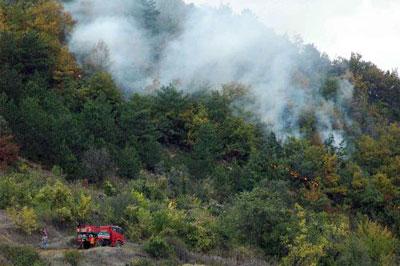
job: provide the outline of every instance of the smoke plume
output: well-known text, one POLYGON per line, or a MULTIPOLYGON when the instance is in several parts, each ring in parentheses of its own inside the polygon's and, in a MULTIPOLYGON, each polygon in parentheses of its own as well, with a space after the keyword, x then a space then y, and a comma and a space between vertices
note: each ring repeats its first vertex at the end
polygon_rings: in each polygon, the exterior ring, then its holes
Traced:
POLYGON ((83 64, 88 63, 105 69, 111 73, 120 87, 126 91, 143 92, 161 85, 167 85, 172 82, 184 90, 194 90, 205 84, 217 89, 223 84, 235 82, 250 86, 256 102, 247 108, 252 110, 281 138, 291 135, 302 135, 300 119, 306 113, 313 113, 316 120, 316 129, 323 141, 333 136, 337 145, 343 140, 343 128, 351 121, 345 116, 348 104, 352 97, 352 85, 342 77, 337 79, 337 88, 333 97, 325 97, 321 92, 331 64, 330 60, 311 45, 306 45, 299 41, 291 41, 288 37, 279 35, 260 22, 251 12, 236 14, 226 7, 215 8, 197 7, 185 4, 180 0, 158 0, 151 6, 151 1, 141 0, 76 0, 65 3, 66 9, 71 12, 77 24, 70 39, 70 49, 83 64))

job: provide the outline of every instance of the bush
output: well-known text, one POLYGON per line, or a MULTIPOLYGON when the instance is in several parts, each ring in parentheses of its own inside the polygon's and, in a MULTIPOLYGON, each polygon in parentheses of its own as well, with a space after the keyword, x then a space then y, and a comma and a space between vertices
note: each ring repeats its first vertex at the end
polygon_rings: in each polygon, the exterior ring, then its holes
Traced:
POLYGON ((281 262, 282 265, 332 265, 332 256, 335 252, 334 241, 341 242, 348 234, 348 221, 346 217, 341 217, 337 216, 335 220, 331 219, 328 219, 326 213, 314 213, 305 209, 296 203, 295 206, 295 213, 298 221, 293 225, 292 230, 297 234, 291 243, 288 243, 288 254, 281 262), (322 263, 325 261, 326 264, 322 263))
POLYGON ((55 176, 59 177, 63 177, 64 173, 63 175, 63 170, 60 166, 56 165, 54 165, 51 170, 52 174, 55 176))
POLYGON ((13 247, 4 245, 0 245, 0 255, 4 256, 7 260, 11 262, 12 265, 17 266, 44 266, 45 264, 40 258, 37 252, 31 247, 13 247))
POLYGON ((397 240, 389 230, 372 221, 368 220, 359 224, 356 231, 346 240, 342 247, 341 254, 339 258, 339 264, 344 265, 394 265, 397 240))
POLYGON ((64 254, 64 260, 72 266, 76 266, 78 265, 80 260, 81 260, 82 256, 80 252, 76 250, 72 250, 68 251, 65 251, 64 254))
POLYGON ((54 221, 60 223, 71 222, 73 219, 73 215, 71 209, 67 207, 63 207, 55 210, 56 217, 54 217, 54 221))
POLYGON ((90 216, 91 213, 94 208, 92 203, 92 199, 90 195, 86 195, 83 193, 81 193, 78 200, 75 204, 75 218, 76 216, 78 220, 83 221, 87 220, 90 216))
POLYGON ((76 205, 72 193, 71 189, 66 185, 60 181, 58 181, 51 185, 49 184, 41 188, 39 192, 35 195, 34 200, 35 206, 41 216, 45 216, 47 220, 48 219, 54 222, 58 223, 62 223, 69 222, 73 221, 74 215, 73 211, 76 205))
POLYGON ((172 249, 164 239, 158 236, 155 237, 152 237, 150 240, 145 243, 144 248, 145 252, 146 252, 150 255, 155 258, 169 258, 172 252, 172 249))
POLYGON ((130 194, 126 192, 122 192, 113 197, 106 197, 103 203, 98 206, 98 212, 100 213, 104 223, 115 224, 124 224, 124 219, 123 215, 126 208, 129 204, 131 204, 130 194))
POLYGON ((217 245, 217 221, 214 216, 213 217, 207 209, 198 209, 190 210, 190 215, 187 216, 184 222, 187 224, 182 225, 184 232, 184 239, 190 246, 198 251, 207 252, 214 249, 217 245))
POLYGON ((128 229, 127 235, 133 240, 137 240, 147 238, 151 235, 152 215, 150 211, 145 207, 138 207, 133 205, 129 205, 125 210, 125 214, 128 220, 131 224, 128 229))
POLYGON ((7 207, 11 206, 14 202, 15 195, 17 194, 17 185, 12 177, 6 176, 0 179, 0 209, 4 209, 7 207))
POLYGON ((105 194, 110 197, 116 195, 117 191, 114 185, 109 181, 105 181, 104 186, 103 184, 104 192, 105 194))
POLYGON ((39 227, 37 219, 37 216, 34 209, 26 206, 25 206, 20 210, 16 210, 18 209, 12 208, 8 209, 8 213, 10 216, 15 225, 24 232, 30 235, 31 235, 33 231, 37 230, 39 227))
POLYGON ((7 209, 7 207, 20 206, 30 206, 32 203, 32 198, 43 185, 47 180, 39 173, 34 171, 30 171, 27 166, 26 170, 21 168, 26 164, 22 163, 19 166, 19 171, 25 173, 14 173, 0 177, 0 209, 7 209))
POLYGON ((219 228, 223 235, 232 237, 241 243, 258 247, 266 251, 266 255, 275 256, 282 256, 287 254, 287 243, 290 243, 294 236, 292 228, 296 218, 290 208, 290 197, 286 195, 287 187, 286 183, 278 181, 279 182, 271 182, 265 187, 256 188, 251 192, 245 192, 240 194, 233 202, 232 206, 226 210, 220 221, 219 228))
POLYGON ((19 148, 13 141, 13 137, 11 136, 0 136, 0 169, 4 169, 8 166, 11 165, 16 162, 18 158, 19 148))

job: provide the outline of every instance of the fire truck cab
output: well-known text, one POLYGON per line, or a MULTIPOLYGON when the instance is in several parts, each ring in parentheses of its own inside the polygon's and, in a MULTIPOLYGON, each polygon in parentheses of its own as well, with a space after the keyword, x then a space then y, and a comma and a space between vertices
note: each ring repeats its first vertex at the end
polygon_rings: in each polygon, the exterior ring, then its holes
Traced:
POLYGON ((77 226, 77 243, 79 248, 83 248, 87 249, 91 247, 100 246, 113 246, 111 247, 120 246, 125 244, 125 238, 121 227, 112 225, 102 226, 85 225, 83 226, 77 226))

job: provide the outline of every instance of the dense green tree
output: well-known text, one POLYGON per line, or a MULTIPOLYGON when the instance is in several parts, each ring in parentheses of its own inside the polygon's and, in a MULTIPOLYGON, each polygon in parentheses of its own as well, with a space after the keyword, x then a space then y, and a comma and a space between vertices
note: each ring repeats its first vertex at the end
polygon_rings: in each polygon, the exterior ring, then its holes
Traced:
POLYGON ((129 178, 131 179, 136 177, 139 173, 141 166, 140 158, 138 153, 135 147, 129 146, 127 145, 120 153, 118 157, 116 162, 118 166, 118 174, 123 177, 129 178))
POLYGON ((20 117, 21 122, 16 125, 17 134, 16 134, 18 141, 24 144, 23 149, 26 155, 33 159, 39 159, 49 163, 63 165, 64 160, 76 162, 73 155, 66 143, 76 144, 77 149, 79 146, 80 133, 77 129, 77 125, 73 118, 63 106, 56 102, 51 101, 51 98, 46 98, 43 102, 34 98, 26 98, 21 102, 20 117))
POLYGON ((79 115, 79 119, 84 128, 83 135, 84 133, 87 139, 94 138, 96 142, 103 141, 110 143, 117 143, 117 138, 119 134, 118 129, 115 122, 115 112, 113 109, 112 105, 103 99, 97 99, 88 101, 84 104, 82 112, 79 115))
POLYGON ((154 138, 150 137, 145 139, 139 144, 138 149, 142 164, 148 169, 151 170, 155 170, 157 165, 161 162, 163 155, 162 147, 158 141, 154 138))
POLYGON ((249 178, 253 179, 256 183, 266 178, 275 180, 282 179, 286 176, 287 172, 285 169, 285 165, 283 161, 283 148, 276 138, 275 134, 270 133, 263 134, 261 143, 257 144, 257 148, 252 149, 246 168, 249 174, 249 178))
POLYGON ((123 137, 124 141, 129 141, 130 138, 134 137, 141 141, 145 141, 149 138, 159 139, 159 133, 157 129, 157 125, 152 113, 153 113, 154 107, 151 98, 137 94, 134 94, 129 101, 120 106, 120 115, 118 123, 123 133, 123 137))
POLYGON ((183 117, 183 112, 189 108, 189 100, 187 96, 181 91, 179 91, 172 86, 168 86, 161 89, 157 94, 154 100, 154 105, 155 117, 158 128, 161 134, 161 142, 166 144, 183 145, 186 138, 185 123, 183 117))
POLYGON ((11 99, 19 99, 24 89, 23 84, 30 79, 38 76, 42 79, 49 81, 51 80, 53 71, 55 68, 55 57, 49 44, 35 31, 30 31, 23 34, 8 32, 0 32, 0 73, 2 73, 2 78, 0 84, 0 92, 5 92, 11 99))
POLYGON ((82 97, 85 102, 89 100, 95 100, 102 97, 102 101, 105 101, 113 105, 119 105, 122 101, 122 93, 117 87, 112 78, 111 75, 105 72, 96 72, 88 79, 84 85, 84 87, 79 90, 80 97, 82 97))
POLYGON ((251 192, 244 192, 235 200, 231 208, 227 211, 225 219, 223 223, 225 233, 236 237, 238 241, 257 246, 263 249, 266 254, 276 256, 284 256, 287 252, 287 244, 293 240, 295 233, 290 231, 296 218, 290 210, 291 203, 287 194, 288 190, 287 184, 283 182, 272 182, 261 188, 258 188, 251 192))
POLYGON ((293 173, 292 177, 296 178, 296 182, 304 182, 315 179, 316 177, 320 175, 323 170, 323 162, 324 150, 322 146, 313 145, 306 140, 300 140, 292 138, 285 143, 284 148, 285 158, 290 169, 293 173))
POLYGON ((222 150, 222 146, 215 127, 213 124, 207 123, 200 126, 200 127, 195 134, 196 141, 193 146, 193 151, 191 152, 191 156, 189 164, 189 168, 190 172, 194 177, 199 178, 203 178, 212 173, 216 163, 220 157, 222 150))
POLYGON ((250 155, 252 148, 254 144, 254 137, 255 129, 253 125, 246 123, 244 119, 236 117, 231 116, 226 119, 221 125, 220 130, 220 139, 222 140, 223 150, 223 155, 224 159, 228 161, 237 160, 240 162, 247 161, 250 155))
POLYGON ((398 105, 400 98, 399 99, 400 80, 396 72, 385 72, 379 69, 377 66, 370 62, 363 61, 361 55, 353 53, 349 61, 349 67, 357 80, 356 89, 361 90, 366 90, 370 103, 381 105, 381 111, 387 113, 391 119, 399 120, 399 114, 397 108, 392 108, 398 105))
POLYGON ((107 149, 105 148, 96 148, 92 147, 83 154, 83 158, 82 160, 84 168, 85 177, 94 182, 103 181, 103 179, 110 176, 114 173, 114 169, 115 165, 107 149))

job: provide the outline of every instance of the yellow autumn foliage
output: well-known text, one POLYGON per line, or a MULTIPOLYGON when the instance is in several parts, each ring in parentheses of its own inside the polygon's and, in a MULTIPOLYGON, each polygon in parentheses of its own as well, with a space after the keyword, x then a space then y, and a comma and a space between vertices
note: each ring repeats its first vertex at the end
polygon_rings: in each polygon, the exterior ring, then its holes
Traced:
POLYGON ((44 33, 62 40, 65 34, 69 32, 72 29, 73 23, 72 17, 68 13, 64 12, 62 5, 58 1, 52 0, 47 0, 45 1, 40 1, 38 4, 34 5, 27 9, 26 13, 27 19, 27 25, 29 29, 33 29, 39 32, 44 33))
POLYGON ((24 206, 22 209, 10 208, 6 211, 15 225, 21 230, 26 233, 30 235, 36 230, 39 228, 38 219, 36 213, 34 209, 30 207, 24 206))

